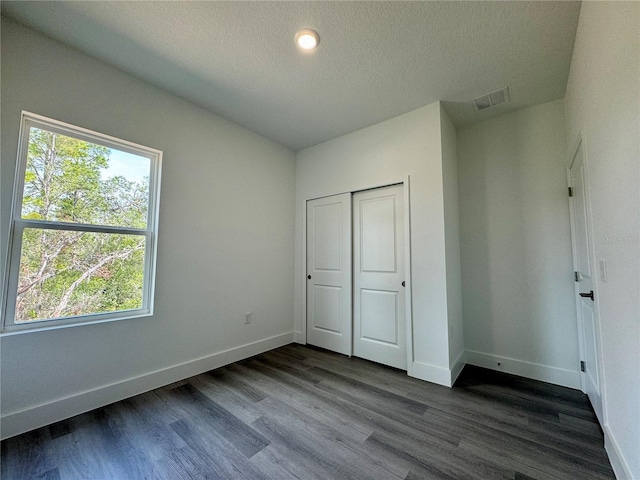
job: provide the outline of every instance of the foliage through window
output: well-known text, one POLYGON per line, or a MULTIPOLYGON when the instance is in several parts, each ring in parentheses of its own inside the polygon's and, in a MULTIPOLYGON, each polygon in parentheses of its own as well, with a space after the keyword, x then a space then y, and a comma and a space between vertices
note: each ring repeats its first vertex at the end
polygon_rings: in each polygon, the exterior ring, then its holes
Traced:
POLYGON ((11 228, 12 239, 4 308, 4 331, 51 325, 151 314, 155 256, 157 213, 161 152, 35 115, 23 112, 11 228))

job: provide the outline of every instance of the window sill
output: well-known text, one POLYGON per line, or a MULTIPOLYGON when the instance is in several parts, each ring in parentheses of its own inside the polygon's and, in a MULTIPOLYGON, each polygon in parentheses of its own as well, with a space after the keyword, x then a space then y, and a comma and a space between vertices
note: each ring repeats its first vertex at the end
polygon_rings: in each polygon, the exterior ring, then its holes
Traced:
POLYGON ((27 324, 18 326, 14 325, 8 327, 4 327, 0 333, 0 337, 5 337, 30 333, 50 331, 82 326, 99 324, 152 316, 153 314, 148 310, 124 312, 120 315, 107 317, 94 315, 89 319, 81 319, 84 317, 79 317, 71 318, 60 321, 51 321, 33 322, 33 324, 27 324))

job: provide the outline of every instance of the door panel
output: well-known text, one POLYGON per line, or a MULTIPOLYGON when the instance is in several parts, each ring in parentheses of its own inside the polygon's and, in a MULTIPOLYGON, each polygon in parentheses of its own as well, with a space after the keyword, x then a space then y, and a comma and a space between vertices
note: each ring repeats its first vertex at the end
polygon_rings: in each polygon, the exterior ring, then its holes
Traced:
POLYGON ((392 196, 387 196, 380 198, 367 199, 354 196, 359 199, 361 232, 368 233, 364 237, 360 236, 361 270, 365 273, 381 272, 392 273, 396 272, 396 240, 395 236, 396 214, 396 198, 392 196))
POLYGON ((314 200, 307 201, 307 343, 351 356, 352 333, 351 300, 351 194, 343 194, 314 200))
MULTIPOLYGON (((588 242, 587 223, 587 212, 584 194, 585 190, 582 164, 579 164, 572 173, 572 180, 574 192, 573 202, 574 200, 575 226, 577 271, 581 273, 585 278, 591 279, 592 276, 588 242)), ((578 152, 581 156, 581 146, 578 152)))
POLYGON ((594 290, 595 282, 593 275, 592 256, 593 248, 588 215, 588 197, 582 143, 577 148, 570 170, 570 185, 573 190, 570 208, 573 243, 574 270, 578 273, 575 290, 580 342, 581 346, 581 356, 584 362, 584 387, 601 425, 603 421, 599 376, 599 365, 598 340, 599 336, 597 311, 594 300, 587 297, 581 297, 579 293, 588 293, 594 290))
POLYGON ((342 330, 340 322, 341 317, 340 311, 342 288, 340 287, 313 284, 314 310, 313 314, 314 322, 314 328, 340 334, 342 330))
POLYGON ((394 346, 398 344, 399 315, 398 308, 398 292, 381 291, 365 289, 360 289, 361 307, 361 318, 367 320, 361 323, 361 335, 363 339, 385 343, 394 346))
POLYGON ((593 308, 586 303, 586 301, 581 301, 581 311, 584 328, 584 339, 586 343, 585 347, 585 372, 587 385, 591 386, 590 390, 594 392, 599 392, 599 380, 597 368, 596 347, 596 341, 595 343, 596 334, 594 314, 593 308))
POLYGON ((404 280, 404 234, 403 189, 401 185, 360 192, 353 195, 354 235, 354 355, 359 357, 406 370, 407 366, 406 359, 405 294, 402 284, 404 280))
POLYGON ((313 209, 314 235, 314 268, 318 271, 332 271, 339 272, 341 268, 340 262, 341 258, 340 251, 341 245, 340 241, 343 207, 342 203, 332 203, 325 205, 314 205, 313 209))

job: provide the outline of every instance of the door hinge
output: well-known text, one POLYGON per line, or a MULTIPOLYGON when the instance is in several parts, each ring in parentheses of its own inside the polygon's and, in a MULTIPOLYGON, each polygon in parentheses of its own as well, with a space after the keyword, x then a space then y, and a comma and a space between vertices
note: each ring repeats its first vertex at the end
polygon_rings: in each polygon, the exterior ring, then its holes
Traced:
POLYGON ((575 271, 574 272, 574 278, 575 282, 579 282, 580 281, 579 276, 579 272, 575 271))
POLYGON ((573 197, 573 191, 572 187, 568 187, 568 191, 569 197, 573 197))
POLYGON ((581 372, 585 372, 585 361, 580 361, 580 368, 581 372))

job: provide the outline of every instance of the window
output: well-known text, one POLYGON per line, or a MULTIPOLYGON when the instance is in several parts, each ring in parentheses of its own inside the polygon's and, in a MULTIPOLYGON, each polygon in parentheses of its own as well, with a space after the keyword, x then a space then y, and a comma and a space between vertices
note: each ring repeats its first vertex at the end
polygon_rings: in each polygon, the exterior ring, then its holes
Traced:
POLYGON ((152 314, 160 172, 162 152, 23 111, 19 141, 13 204, 11 218, 9 258, 3 308, 3 332, 127 318, 152 314))

